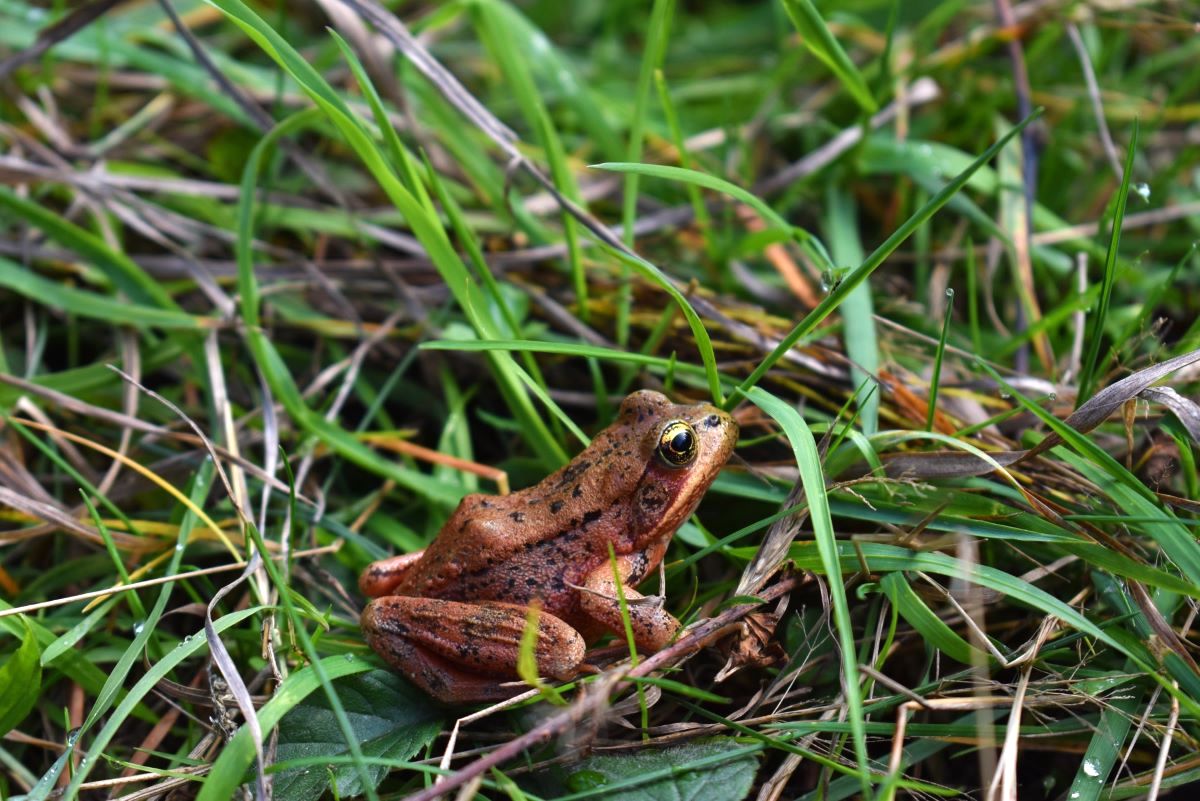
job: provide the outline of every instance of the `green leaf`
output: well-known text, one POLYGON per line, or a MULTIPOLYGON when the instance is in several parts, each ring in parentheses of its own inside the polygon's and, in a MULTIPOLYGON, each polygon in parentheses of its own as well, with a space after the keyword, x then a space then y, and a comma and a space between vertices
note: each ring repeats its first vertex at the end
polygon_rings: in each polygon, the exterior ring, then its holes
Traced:
POLYGON ((568 787, 576 792, 559 800, 596 797, 611 801, 690 801, 719 798, 723 801, 739 801, 747 796, 753 785, 758 763, 755 753, 759 747, 742 745, 732 738, 721 738, 678 746, 642 750, 625 754, 593 756, 577 764, 567 777, 568 787))
POLYGON ((850 59, 830 31, 819 13, 809 0, 784 0, 783 5, 807 48, 832 71, 859 105, 868 113, 874 113, 878 107, 868 88, 865 80, 855 64, 850 59))
POLYGON ((41 670, 40 651, 35 633, 22 616, 25 632, 20 645, 15 652, 0 668, 0 736, 5 735, 24 719, 39 698, 41 683, 41 670))
MULTIPOLYGON (((431 741, 441 728, 443 713, 424 695, 391 671, 373 670, 367 673, 344 677, 333 684, 347 712, 365 757, 407 760, 431 741)), ((349 751, 325 694, 318 693, 306 698, 290 710, 279 724, 278 760, 341 756, 349 751)), ((329 771, 308 768, 284 770, 275 778, 275 797, 281 801, 313 801, 324 793, 332 778, 338 796, 344 798, 360 795, 363 791, 355 767, 347 762, 329 771)), ((367 770, 377 784, 389 770, 385 765, 369 764, 367 770)))

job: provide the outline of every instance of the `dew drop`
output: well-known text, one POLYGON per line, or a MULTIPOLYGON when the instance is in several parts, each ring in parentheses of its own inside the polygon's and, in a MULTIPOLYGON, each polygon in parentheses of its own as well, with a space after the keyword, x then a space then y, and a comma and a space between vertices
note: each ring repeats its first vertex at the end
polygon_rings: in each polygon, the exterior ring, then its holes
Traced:
POLYGON ((1145 202, 1149 202, 1151 195, 1151 188, 1146 182, 1138 182, 1133 187, 1133 191, 1145 202))
POLYGON ((949 299, 953 299, 955 295, 955 289, 951 287, 945 290, 945 296, 949 299))
POLYGON ((822 292, 827 294, 837 288, 851 269, 843 267, 834 267, 823 270, 821 274, 821 288, 822 292))
POLYGON ((136 636, 140 635, 143 631, 145 627, 145 621, 139 621, 133 625, 132 630, 133 634, 136 636))
POLYGON ((1084 773, 1090 777, 1097 777, 1100 773, 1100 768, 1093 760, 1085 759, 1082 766, 1084 773))

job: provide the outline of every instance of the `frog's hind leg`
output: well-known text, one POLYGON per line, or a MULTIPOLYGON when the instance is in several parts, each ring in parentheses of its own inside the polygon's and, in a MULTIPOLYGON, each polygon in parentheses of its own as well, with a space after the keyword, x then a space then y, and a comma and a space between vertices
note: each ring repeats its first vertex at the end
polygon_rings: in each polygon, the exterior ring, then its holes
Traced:
MULTIPOLYGON (((371 647, 387 661, 436 698, 449 703, 498 700, 512 696, 521 688, 500 687, 502 682, 518 679, 516 665, 527 613, 524 606, 497 602, 471 603, 403 596, 389 596, 373 600, 363 612, 362 626, 371 647)), ((585 644, 582 635, 561 619, 544 612, 539 616, 538 637, 534 652, 539 674, 565 680, 575 675, 584 656, 585 644)))
POLYGON ((376 561, 369 564, 359 577, 359 589, 364 595, 373 598, 389 595, 399 585, 408 569, 423 556, 425 551, 421 550, 376 561))

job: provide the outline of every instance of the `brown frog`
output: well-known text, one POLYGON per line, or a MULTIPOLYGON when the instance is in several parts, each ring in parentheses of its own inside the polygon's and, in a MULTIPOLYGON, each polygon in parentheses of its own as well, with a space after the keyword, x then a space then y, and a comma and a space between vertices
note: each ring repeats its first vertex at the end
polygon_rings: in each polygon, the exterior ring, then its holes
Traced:
MULTIPOLYGON (((626 601, 643 598, 632 588, 658 567, 676 530, 689 517, 734 448, 738 427, 730 416, 710 404, 676 405, 656 391, 635 391, 622 402, 618 419, 567 465, 533 487, 505 496, 468 495, 425 550, 372 563, 362 574, 359 588, 371 598, 360 622, 371 648, 434 697, 448 703, 496 700, 514 695, 520 688, 501 684, 515 679, 519 646, 531 602, 541 602, 535 658, 540 675, 566 680, 576 675, 585 654, 585 643, 606 632, 622 634, 624 630, 609 549, 611 544, 626 601)), ((629 603, 628 608, 636 646, 646 652, 657 651, 674 639, 680 622, 655 603, 629 603)))

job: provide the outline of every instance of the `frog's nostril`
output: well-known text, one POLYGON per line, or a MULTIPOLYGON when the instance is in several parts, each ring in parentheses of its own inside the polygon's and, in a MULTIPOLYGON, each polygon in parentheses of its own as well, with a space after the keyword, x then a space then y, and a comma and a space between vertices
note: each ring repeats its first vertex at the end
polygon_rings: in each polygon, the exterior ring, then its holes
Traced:
POLYGON ((705 427, 708 428, 716 427, 719 423, 719 416, 716 414, 711 414, 706 418, 705 423, 705 427))

